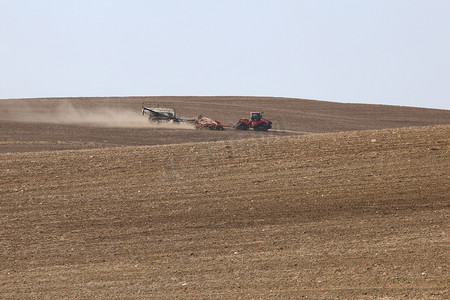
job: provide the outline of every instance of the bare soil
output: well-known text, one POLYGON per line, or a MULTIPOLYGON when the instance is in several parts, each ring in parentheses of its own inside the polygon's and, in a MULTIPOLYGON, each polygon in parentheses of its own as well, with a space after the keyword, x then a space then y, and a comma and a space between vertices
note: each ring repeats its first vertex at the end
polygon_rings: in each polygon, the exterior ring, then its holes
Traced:
POLYGON ((127 146, 177 144, 188 142, 200 142, 224 140, 234 140, 274 136, 300 135, 305 134, 419 126, 450 124, 450 110, 443 110, 376 105, 348 104, 298 99, 251 97, 125 97, 123 98, 64 98, 0 100, 0 152, 21 152, 54 150, 85 149, 127 146), (233 130, 218 132, 182 130, 178 127, 153 126, 140 114, 143 101, 153 103, 168 104, 174 107, 179 115, 190 118, 200 114, 230 125, 236 124, 240 118, 248 117, 250 111, 263 111, 265 117, 273 122, 274 129, 270 132, 244 132, 233 130))
MULTIPOLYGON (((226 131, 222 132, 131 126, 97 123, 86 117, 80 122, 14 120, 10 117, 18 100, 0 102, 2 106, 0 142, 0 299, 120 298, 165 299, 241 299, 293 298, 329 299, 342 298, 365 299, 444 299, 450 297, 449 287, 450 145, 450 125, 431 125, 449 123, 449 111, 382 106, 352 105, 290 99, 228 98, 175 98, 180 114, 193 115, 203 109, 203 114, 230 123, 252 110, 265 110, 268 119, 287 116, 278 132, 267 133, 226 131)), ((123 110, 140 110, 141 98, 124 99, 70 99, 73 107, 96 112, 99 104, 123 110)), ((58 100, 52 99, 24 100, 33 112, 39 110, 43 116, 61 116, 58 100)))

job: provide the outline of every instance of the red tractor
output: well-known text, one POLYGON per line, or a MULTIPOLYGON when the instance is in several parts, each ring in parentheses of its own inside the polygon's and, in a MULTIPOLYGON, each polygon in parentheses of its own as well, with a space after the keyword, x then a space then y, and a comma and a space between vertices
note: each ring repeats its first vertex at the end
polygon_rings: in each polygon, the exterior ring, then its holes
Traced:
POLYGON ((267 131, 272 128, 272 122, 264 118, 262 118, 262 112, 251 112, 250 115, 250 120, 245 118, 240 119, 238 123, 235 127, 235 129, 240 130, 249 130, 247 129, 252 128, 256 131, 267 131))

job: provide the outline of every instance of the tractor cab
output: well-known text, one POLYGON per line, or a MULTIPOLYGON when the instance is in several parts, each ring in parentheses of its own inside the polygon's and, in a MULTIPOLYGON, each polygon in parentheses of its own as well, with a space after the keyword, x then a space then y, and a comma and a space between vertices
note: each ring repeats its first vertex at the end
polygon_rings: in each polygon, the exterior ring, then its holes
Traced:
POLYGON ((251 112, 251 119, 252 121, 256 121, 256 122, 261 120, 262 116, 262 112, 251 112))

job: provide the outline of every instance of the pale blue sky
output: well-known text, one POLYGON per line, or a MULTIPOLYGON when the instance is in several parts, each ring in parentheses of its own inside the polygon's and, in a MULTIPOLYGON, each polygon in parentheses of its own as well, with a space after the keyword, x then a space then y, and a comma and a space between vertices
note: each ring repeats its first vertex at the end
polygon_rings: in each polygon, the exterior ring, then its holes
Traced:
POLYGON ((345 102, 373 103, 450 109, 450 0, 257 0, 190 1, 98 0, 0 0, 0 98, 42 97, 188 95, 234 95, 279 96, 345 102))

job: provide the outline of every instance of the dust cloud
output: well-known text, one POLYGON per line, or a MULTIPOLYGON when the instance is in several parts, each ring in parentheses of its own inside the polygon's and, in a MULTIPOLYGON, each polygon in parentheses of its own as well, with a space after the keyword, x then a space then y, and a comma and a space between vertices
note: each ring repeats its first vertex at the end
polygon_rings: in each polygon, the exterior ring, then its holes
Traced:
POLYGON ((152 128, 175 129, 195 129, 194 125, 183 123, 162 122, 156 124, 148 122, 148 116, 143 116, 139 110, 122 109, 118 108, 98 107, 87 108, 75 107, 71 102, 62 102, 53 106, 43 106, 24 104, 11 103, 7 104, 0 104, 0 120, 7 121, 13 121, 35 123, 62 124, 69 125, 82 125, 100 127, 133 128, 152 128))

